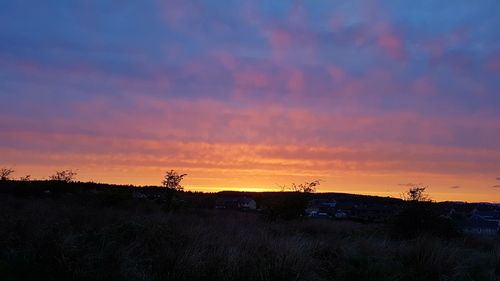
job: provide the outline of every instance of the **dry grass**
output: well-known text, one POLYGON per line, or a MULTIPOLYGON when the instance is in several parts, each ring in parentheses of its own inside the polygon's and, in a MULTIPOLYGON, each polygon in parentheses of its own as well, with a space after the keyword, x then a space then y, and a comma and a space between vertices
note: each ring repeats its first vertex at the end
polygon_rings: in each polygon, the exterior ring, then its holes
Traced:
POLYGON ((166 213, 157 205, 148 201, 132 201, 113 207, 99 199, 68 196, 56 199, 17 197, 1 194, 0 202, 0 280, 288 280, 489 280, 498 280, 500 268, 500 244, 498 238, 462 238, 448 241, 433 237, 421 237, 411 240, 390 240, 384 225, 367 225, 344 221, 314 220, 269 222, 252 213, 206 210, 195 210, 166 213))

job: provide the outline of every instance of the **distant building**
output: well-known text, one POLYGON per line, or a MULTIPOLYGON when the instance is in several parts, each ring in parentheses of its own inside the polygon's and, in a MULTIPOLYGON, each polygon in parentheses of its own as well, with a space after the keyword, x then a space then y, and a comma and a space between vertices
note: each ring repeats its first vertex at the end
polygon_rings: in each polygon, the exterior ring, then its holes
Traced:
POLYGON ((494 235, 498 234, 499 230, 499 225, 497 222, 493 221, 486 220, 482 217, 480 215, 474 214, 466 220, 463 226, 463 231, 466 233, 480 235, 494 235))
POLYGON ((335 214, 335 218, 339 219, 343 219, 348 217, 347 213, 346 213, 343 211, 339 209, 335 214))
POLYGON ((373 221, 384 221, 389 217, 397 212, 397 208, 393 205, 389 204, 385 204, 380 202, 361 202, 345 201, 341 201, 336 204, 335 213, 335 218, 342 218, 357 219, 373 221))
POLYGON ((309 206, 305 209, 305 212, 308 217, 331 217, 335 215, 337 202, 333 199, 316 199, 309 202, 309 206))
POLYGON ((132 197, 135 199, 144 199, 148 198, 148 196, 141 192, 135 191, 137 192, 133 192, 132 197))
POLYGON ((249 197, 244 196, 242 197, 222 197, 216 198, 215 203, 215 208, 218 209, 230 209, 251 210, 255 210, 257 209, 257 205, 255 200, 254 199, 249 197))
POLYGON ((500 227, 500 211, 478 211, 477 209, 473 211, 473 214, 478 216, 487 221, 496 222, 499 227, 500 227))
POLYGON ((242 209, 251 210, 255 210, 257 209, 257 205, 255 200, 251 198, 247 197, 243 197, 238 200, 238 208, 242 209))

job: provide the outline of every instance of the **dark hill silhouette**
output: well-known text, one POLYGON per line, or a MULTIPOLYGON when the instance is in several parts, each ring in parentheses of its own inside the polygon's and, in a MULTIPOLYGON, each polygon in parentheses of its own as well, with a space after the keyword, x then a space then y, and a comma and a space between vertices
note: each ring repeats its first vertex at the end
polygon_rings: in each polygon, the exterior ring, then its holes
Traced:
MULTIPOLYGON (((345 207, 359 205, 358 212, 373 211, 373 206, 379 204, 406 205, 402 200, 391 198, 335 193, 302 194, 295 192, 224 192, 216 193, 178 192, 175 203, 181 208, 164 208, 164 188, 157 186, 138 186, 74 182, 46 181, 1 181, 0 186, 0 275, 2 280, 244 280, 411 280, 449 280, 450 275, 455 280, 496 280, 500 277, 499 238, 470 236, 444 238, 436 233, 424 233, 410 238, 391 235, 391 224, 379 223, 362 224, 354 221, 297 218, 285 220, 288 215, 294 217, 296 208, 282 210, 275 202, 302 206, 304 198, 316 202, 332 202, 332 197, 345 207), (265 208, 259 212, 213 210, 215 199, 221 197, 254 197, 262 205, 276 212, 276 219, 271 220, 265 208)), ((450 203, 425 203, 439 210, 454 206, 450 203)), ((410 222, 410 228, 417 224, 411 224, 413 212, 406 212, 411 216, 402 223, 410 222)), ((421 225, 427 227, 436 222, 432 220, 421 225)), ((428 215, 419 213, 420 217, 427 219, 428 215)))

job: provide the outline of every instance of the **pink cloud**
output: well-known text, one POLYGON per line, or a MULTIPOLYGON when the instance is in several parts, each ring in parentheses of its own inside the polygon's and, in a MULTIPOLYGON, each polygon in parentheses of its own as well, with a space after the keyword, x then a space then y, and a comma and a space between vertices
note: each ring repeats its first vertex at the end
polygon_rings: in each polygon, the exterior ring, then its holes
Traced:
POLYGON ((270 77, 266 75, 263 73, 251 71, 245 71, 241 72, 235 72, 234 75, 234 81, 237 86, 243 86, 255 88, 264 87, 268 86, 271 82, 270 77))
POLYGON ((277 30, 273 30, 271 34, 271 44, 274 46, 279 48, 286 47, 290 44, 291 40, 291 36, 288 32, 284 30, 276 29, 277 30))
POLYGON ((343 25, 344 20, 342 16, 336 13, 334 13, 330 18, 330 24, 331 28, 335 31, 341 31, 341 29, 343 25))
POLYGON ((378 37, 378 42, 379 46, 389 54, 392 58, 397 59, 402 59, 405 55, 404 44, 401 38, 391 30, 384 30, 378 37))
MULTIPOLYGON (((455 134, 464 128, 475 128, 476 132, 498 132, 500 128, 494 121, 481 123, 481 128, 477 125, 478 120, 485 120, 484 116, 470 116, 464 119, 439 119, 423 116, 413 113, 386 113, 368 114, 361 111, 357 113, 316 112, 308 109, 286 108, 264 102, 244 108, 235 108, 225 103, 207 100, 187 101, 173 99, 165 100, 144 96, 133 101, 135 105, 135 109, 124 112, 117 111, 103 120, 98 113, 105 104, 98 102, 84 108, 83 115, 96 117, 77 123, 61 120, 57 126, 61 131, 70 128, 87 132, 99 130, 99 134, 125 134, 133 131, 135 135, 159 138, 196 139, 211 142, 223 141, 228 142, 247 142, 300 143, 310 145, 338 145, 346 142, 356 144, 377 141, 399 141, 403 143, 460 143, 462 136, 455 134), (97 114, 92 114, 93 108, 97 114)), ((481 140, 476 137, 476 142, 481 140)))
POLYGON ((274 58, 279 60, 283 59, 291 45, 292 37, 290 33, 282 29, 275 29, 270 32, 270 33, 268 37, 269 42, 272 49, 274 58))
POLYGON ((379 1, 375 1, 371 0, 363 7, 365 8, 364 12, 368 20, 368 25, 365 29, 365 32, 372 35, 376 41, 377 46, 393 59, 399 60, 405 57, 405 46, 402 37, 397 32, 392 22, 387 20, 388 16, 386 12, 379 1))
POLYGON ((427 76, 424 76, 417 79, 413 82, 411 87, 413 92, 417 94, 417 95, 428 96, 433 96, 437 94, 437 89, 434 87, 433 82, 431 77, 427 76))
POLYGON ((346 79, 346 75, 345 71, 341 68, 337 66, 333 65, 329 65, 327 69, 329 74, 332 78, 334 80, 337 82, 341 82, 345 80, 346 79))
POLYGON ((19 163, 35 164, 97 166, 105 162, 107 166, 133 166, 158 168, 170 166, 211 169, 220 169, 237 170, 241 169, 254 170, 260 169, 310 172, 315 171, 327 174, 333 169, 341 171, 399 172, 462 173, 473 174, 496 171, 499 154, 496 150, 438 146, 426 144, 416 145, 409 145, 396 142, 369 142, 362 146, 354 144, 324 145, 290 144, 243 142, 230 143, 224 142, 209 142, 198 140, 179 140, 146 138, 142 137, 117 139, 113 137, 99 136, 91 136, 83 134, 55 134, 20 132, 0 133, 3 140, 15 140, 19 143, 29 143, 32 147, 19 150, 12 148, 2 148, 3 161, 15 160, 19 163))
POLYGON ((305 84, 304 80, 304 76, 303 72, 298 69, 293 69, 290 74, 287 83, 288 89, 293 95, 297 97, 302 95, 304 91, 304 84, 305 84))
POLYGON ((237 62, 234 56, 228 53, 220 52, 219 52, 215 54, 216 59, 218 59, 221 64, 228 70, 235 70, 237 66, 237 62))

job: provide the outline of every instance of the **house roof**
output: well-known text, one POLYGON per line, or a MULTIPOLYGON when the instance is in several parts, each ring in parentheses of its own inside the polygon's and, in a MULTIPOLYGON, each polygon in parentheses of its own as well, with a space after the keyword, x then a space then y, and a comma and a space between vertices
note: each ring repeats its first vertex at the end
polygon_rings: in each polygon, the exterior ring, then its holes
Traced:
POLYGON ((483 219, 490 220, 500 220, 500 211, 475 211, 474 214, 483 218, 483 219))
POLYGON ((474 214, 466 221, 464 226, 467 228, 482 228, 497 229, 499 228, 498 223, 497 223, 493 221, 489 221, 484 219, 478 215, 474 214))

